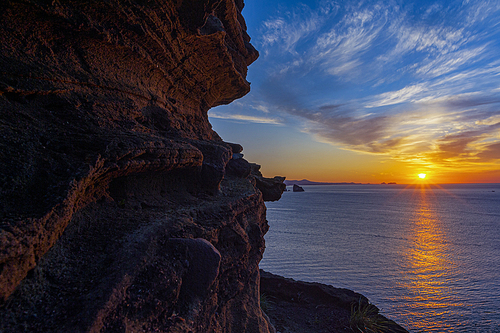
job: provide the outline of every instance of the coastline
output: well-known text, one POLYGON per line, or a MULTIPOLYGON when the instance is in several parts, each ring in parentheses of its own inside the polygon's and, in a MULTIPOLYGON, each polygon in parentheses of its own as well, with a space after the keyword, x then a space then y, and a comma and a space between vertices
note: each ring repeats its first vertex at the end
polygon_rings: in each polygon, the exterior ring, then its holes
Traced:
POLYGON ((489 282, 498 280, 498 273, 491 269, 498 261, 496 254, 499 188, 497 184, 462 184, 422 189, 413 187, 406 189, 404 185, 386 186, 304 186, 305 193, 286 192, 278 203, 266 203, 270 229, 266 235, 266 251, 260 265, 261 269, 299 280, 324 283, 353 290, 366 296, 388 316, 409 330, 444 332, 448 327, 450 332, 481 331, 499 327, 498 316, 493 315, 498 306, 498 291, 487 287, 489 282))
POLYGON ((368 328, 375 329, 375 332, 408 333, 402 326, 380 314, 378 308, 370 303, 366 297, 360 294, 344 288, 336 288, 330 285, 308 282, 298 281, 267 272, 260 269, 260 285, 261 307, 269 318, 277 333, 320 333, 343 332, 369 332, 368 328))

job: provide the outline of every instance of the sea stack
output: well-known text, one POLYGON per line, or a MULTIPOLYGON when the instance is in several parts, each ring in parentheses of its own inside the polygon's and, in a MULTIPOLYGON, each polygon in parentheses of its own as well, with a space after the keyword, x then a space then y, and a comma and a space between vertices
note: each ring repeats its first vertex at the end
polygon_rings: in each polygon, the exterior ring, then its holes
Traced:
POLYGON ((293 187, 293 192, 304 192, 304 189, 300 186, 296 184, 294 184, 293 187))

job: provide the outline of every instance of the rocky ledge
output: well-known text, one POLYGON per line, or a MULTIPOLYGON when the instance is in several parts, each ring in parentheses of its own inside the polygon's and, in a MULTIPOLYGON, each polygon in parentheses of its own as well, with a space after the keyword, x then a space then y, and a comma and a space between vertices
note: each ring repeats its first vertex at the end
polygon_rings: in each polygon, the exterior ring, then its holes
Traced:
POLYGON ((191 194, 185 180, 180 173, 159 178, 152 176, 131 176, 127 179, 121 179, 120 189, 115 198, 96 201, 75 213, 66 229, 53 247, 44 255, 18 286, 1 309, 0 332, 116 332, 120 331, 135 332, 269 332, 273 331, 260 309, 258 298, 259 278, 258 265, 264 250, 264 234, 268 229, 261 193, 246 179, 227 176, 221 182, 219 195, 191 194), (134 197, 124 194, 134 188, 134 197), (136 196, 140 188, 141 198, 136 196))
POLYGON ((278 333, 311 333, 354 332, 403 333, 409 332, 393 321, 381 315, 377 307, 369 303, 367 298, 362 295, 349 290, 322 284, 297 281, 260 270, 261 294, 261 304, 278 333))

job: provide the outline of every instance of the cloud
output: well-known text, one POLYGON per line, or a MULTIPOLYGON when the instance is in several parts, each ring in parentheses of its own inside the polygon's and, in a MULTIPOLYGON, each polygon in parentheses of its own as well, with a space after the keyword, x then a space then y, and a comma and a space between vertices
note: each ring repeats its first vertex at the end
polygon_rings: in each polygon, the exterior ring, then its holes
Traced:
POLYGON ((377 60, 381 61, 385 63, 402 60, 403 56, 413 53, 418 54, 426 55, 430 58, 441 55, 445 55, 456 50, 467 42, 468 38, 464 33, 464 29, 460 27, 447 27, 417 24, 413 25, 408 24, 405 19, 408 14, 402 13, 399 17, 392 22, 388 27, 388 42, 395 42, 394 46, 378 56, 377 60))
POLYGON ((464 1, 468 8, 467 9, 465 18, 465 22, 470 26, 490 20, 497 15, 500 10, 500 3, 495 0, 482 0, 478 1, 464 1))
POLYGON ((269 107, 262 105, 255 105, 257 106, 252 106, 252 109, 257 110, 259 111, 267 114, 271 112, 270 111, 269 107))
POLYGON ((385 115, 375 115, 357 114, 351 109, 349 105, 325 105, 317 110, 299 109, 289 109, 285 112, 307 121, 303 125, 303 131, 307 132, 315 136, 319 141, 332 143, 342 146, 347 149, 366 152, 379 153, 384 153, 401 142, 402 138, 392 137, 391 133, 392 119, 385 115))
POLYGON ((397 91, 383 93, 379 95, 374 97, 374 101, 370 103, 365 105, 365 107, 370 108, 383 106, 396 104, 410 101, 417 95, 426 90, 425 84, 418 84, 406 87, 397 91))
POLYGON ((282 123, 279 119, 276 118, 260 117, 248 115, 236 114, 227 114, 210 111, 209 117, 217 119, 222 119, 238 121, 265 124, 271 124, 278 125, 282 123))
POLYGON ((478 120, 474 123, 477 125, 496 125, 500 124, 500 115, 496 114, 492 116, 485 119, 478 120))
MULTIPOLYGON (((486 33, 467 29, 473 22, 465 23, 470 11, 476 10, 476 3, 464 6, 451 3, 447 8, 437 4, 428 7, 421 17, 414 17, 410 10, 391 2, 372 2, 362 5, 346 3, 341 7, 332 1, 326 1, 321 8, 314 10, 304 5, 267 20, 263 24, 263 34, 260 46, 266 55, 286 53, 290 56, 282 60, 278 65, 274 64, 271 72, 288 73, 297 77, 311 73, 327 76, 332 76, 341 81, 349 82, 377 80, 374 82, 394 82, 406 73, 419 78, 432 78, 453 72, 460 68, 494 55, 486 53, 490 48, 484 37, 486 33), (380 81, 380 75, 384 75, 384 79, 380 81), (461 11, 456 10, 457 5, 461 11)), ((489 17, 494 13, 488 11, 483 14, 489 17)))
POLYGON ((482 151, 477 154, 476 157, 485 162, 494 161, 494 160, 499 161, 500 159, 500 143, 496 143, 485 146, 482 151))
MULTIPOLYGON (((415 164, 454 167, 471 167, 479 163, 488 163, 500 158, 497 144, 500 139, 500 119, 498 115, 500 108, 500 99, 478 94, 465 94, 443 98, 438 101, 414 104, 413 110, 386 110, 385 112, 365 113, 352 104, 331 104, 322 106, 315 110, 294 108, 285 110, 287 113, 303 120, 303 131, 308 132, 321 142, 327 142, 344 149, 359 152, 385 155, 394 160, 415 164)), ((402 96, 402 92, 393 96, 402 96)))
POLYGON ((482 46, 471 49, 462 50, 447 54, 438 56, 434 59, 426 61, 415 72, 420 75, 424 75, 430 77, 436 77, 453 71, 457 69, 461 66, 465 64, 470 65, 477 61, 479 61, 481 56, 484 52, 486 48, 486 44, 482 46))
POLYGON ((470 156, 473 150, 468 146, 472 143, 477 141, 481 139, 481 136, 478 136, 476 133, 470 132, 468 133, 463 133, 446 136, 437 140, 437 144, 436 151, 429 155, 435 160, 440 161, 445 160, 456 157, 463 157, 470 156))
POLYGON ((358 11, 353 11, 353 9, 342 19, 335 24, 327 28, 325 32, 320 32, 319 36, 316 40, 314 46, 307 55, 309 65, 321 68, 325 73, 330 75, 344 78, 346 80, 352 80, 359 77, 361 74, 359 70, 365 63, 364 57, 368 51, 372 50, 376 40, 380 38, 384 28, 388 21, 388 9, 378 5, 358 11))
POLYGON ((489 1, 455 1, 425 4, 419 2, 399 3, 390 1, 347 2, 322 1, 322 8, 313 8, 303 5, 278 14, 264 22, 259 46, 268 56, 261 60, 260 85, 253 89, 242 114, 224 115, 225 119, 271 123, 292 123, 322 142, 327 142, 344 149, 373 154, 382 154, 399 161, 449 167, 452 163, 469 167, 479 163, 494 163, 498 149, 500 118, 500 65, 498 40, 500 36, 500 3, 489 1), (242 116, 251 111, 260 116, 242 116))
POLYGON ((296 48, 298 43, 309 37, 314 32, 318 30, 334 9, 331 4, 326 4, 316 12, 304 5, 301 6, 292 11, 288 11, 283 15, 269 19, 263 22, 261 42, 260 43, 266 54, 270 47, 277 46, 280 52, 285 52, 297 54, 296 48))
POLYGON ((438 89, 447 89, 456 93, 476 87, 481 87, 484 92, 484 88, 489 84, 493 85, 492 88, 492 93, 498 93, 500 90, 495 91, 495 87, 497 87, 498 78, 500 75, 500 66, 498 66, 498 61, 494 61, 478 68, 469 69, 447 75, 430 82, 431 87, 433 90, 438 89))
POLYGON ((496 160, 500 160, 500 143, 491 143, 499 140, 497 135, 500 125, 480 126, 476 127, 472 130, 446 135, 435 140, 435 149, 426 153, 425 158, 431 161, 436 165, 444 165, 464 168, 490 164, 496 160))

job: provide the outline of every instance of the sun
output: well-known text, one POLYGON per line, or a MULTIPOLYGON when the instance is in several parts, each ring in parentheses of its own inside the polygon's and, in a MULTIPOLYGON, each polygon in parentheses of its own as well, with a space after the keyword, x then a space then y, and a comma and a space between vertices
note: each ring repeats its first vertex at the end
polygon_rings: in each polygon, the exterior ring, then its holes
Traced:
POLYGON ((426 178, 426 174, 425 173, 422 173, 418 174, 418 177, 421 179, 425 179, 426 178))

